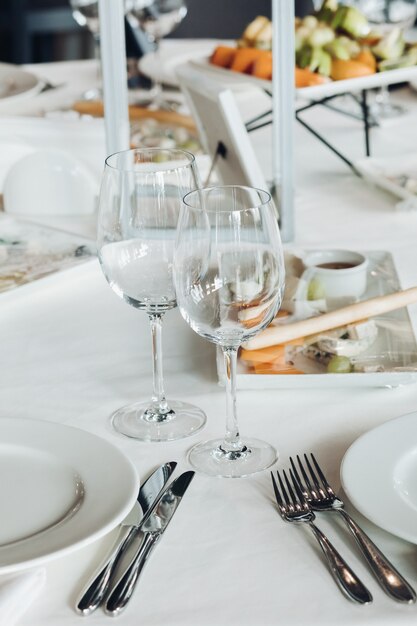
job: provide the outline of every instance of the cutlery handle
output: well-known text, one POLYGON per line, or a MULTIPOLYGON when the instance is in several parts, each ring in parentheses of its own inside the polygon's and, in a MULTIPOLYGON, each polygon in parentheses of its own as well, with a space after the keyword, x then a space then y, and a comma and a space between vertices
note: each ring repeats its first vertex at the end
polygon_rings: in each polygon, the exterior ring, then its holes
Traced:
POLYGON ((337 509, 343 518, 348 528, 355 538, 372 571, 376 577, 381 586, 388 595, 399 602, 412 603, 416 601, 416 595, 415 591, 367 535, 358 525, 344 509, 337 509))
POLYGON ((132 596, 136 583, 150 553, 157 542, 158 536, 151 533, 146 533, 142 542, 131 563, 111 591, 110 595, 106 602, 105 611, 108 614, 114 616, 120 614, 126 606, 132 596))
POLYGON ((129 526, 122 526, 115 542, 110 551, 98 568, 88 584, 87 588, 83 592, 76 605, 76 609, 79 614, 86 616, 90 614, 99 606, 107 591, 112 573, 117 562, 121 554, 133 535, 133 529, 129 526))
POLYGON ((325 535, 312 521, 308 523, 321 547, 326 558, 332 574, 335 580, 343 592, 352 600, 360 604, 367 604, 372 602, 372 595, 344 560, 325 535))

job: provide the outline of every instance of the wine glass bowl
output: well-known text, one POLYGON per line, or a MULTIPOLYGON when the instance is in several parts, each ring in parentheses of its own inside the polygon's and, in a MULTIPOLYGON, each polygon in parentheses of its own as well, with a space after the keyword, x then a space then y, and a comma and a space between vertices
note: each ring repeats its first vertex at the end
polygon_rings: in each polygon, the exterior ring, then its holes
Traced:
POLYGON ((264 191, 242 186, 227 186, 196 190, 186 195, 178 224, 178 231, 174 260, 174 279, 179 309, 184 319, 196 333, 221 347, 224 353, 227 394, 227 422, 225 438, 200 444, 190 450, 189 461, 195 468, 208 474, 235 477, 246 475, 265 469, 276 461, 276 451, 271 445, 257 440, 245 440, 240 438, 235 409, 235 393, 236 359, 239 346, 266 327, 276 315, 281 302, 284 279, 284 267, 282 249, 275 211, 269 194, 264 191))
POLYGON ((156 43, 169 34, 178 26, 187 14, 187 8, 184 0, 133 0, 133 5, 130 11, 130 15, 136 20, 139 25, 152 41, 156 43))
MULTIPOLYGON (((97 80, 101 83, 101 65, 100 42, 99 0, 68 0, 72 11, 72 16, 79 26, 86 28, 91 32, 94 40, 94 54, 97 66, 97 80)), ((102 91, 101 87, 91 87, 83 95, 84 100, 98 100, 102 98, 102 91)), ((130 10, 134 0, 123 0, 124 10, 125 14, 130 10)))
POLYGON ((147 313, 151 324, 153 355, 153 373, 154 387, 151 402, 138 402, 119 409, 112 417, 114 428, 125 435, 146 441, 166 441, 180 438, 193 434, 204 426, 205 414, 197 407, 178 401, 168 402, 165 397, 162 372, 161 333, 162 316, 177 305, 172 273, 174 246, 178 216, 184 194, 198 185, 198 176, 193 155, 182 150, 138 149, 114 154, 107 159, 101 188, 98 233, 98 256, 104 275, 114 292, 132 306, 147 313))
POLYGON ((405 30, 412 27, 415 21, 417 14, 417 5, 416 0, 355 0, 356 6, 367 18, 373 31, 375 30, 381 33, 388 32, 395 28, 399 28, 405 30))
MULTIPOLYGON (((174 31, 176 27, 180 24, 187 14, 187 8, 185 0, 132 0, 132 6, 128 14, 128 20, 133 27, 140 27, 155 45, 155 55, 157 63, 161 64, 160 53, 160 42, 162 38, 174 31)), ((158 78, 152 77, 151 100, 150 106, 154 108, 161 108, 172 109, 172 104, 163 98, 162 89, 162 84, 158 78)))
MULTIPOLYGON (((210 250, 210 217, 215 215, 217 232, 224 232, 230 227, 234 228, 231 222, 234 218, 228 209, 219 206, 217 211, 210 210, 209 216, 204 211, 196 212, 190 222, 191 227, 182 236, 190 241, 188 250, 184 244, 177 251, 177 260, 178 264, 177 281, 190 280, 187 291, 183 291, 180 303, 181 313, 194 331, 221 346, 239 346, 268 324, 275 315, 278 304, 275 288, 279 278, 279 268, 275 253, 259 242, 254 245, 249 241, 242 241, 240 237, 233 240, 226 239, 216 247, 218 258, 209 260, 210 250), (184 260, 180 263, 181 254, 188 256, 190 250, 194 251, 195 256, 188 267, 184 260)), ((255 227, 256 215, 251 211, 242 211, 238 226, 240 232, 255 227)), ((217 200, 213 197, 219 193, 217 188, 208 191, 207 197, 212 205, 217 200)), ((186 205, 198 196, 192 192, 185 197, 184 201, 186 205)))
POLYGON ((70 0, 70 4, 72 11, 72 15, 74 19, 81 27, 85 27, 94 35, 99 35, 99 23, 98 0, 70 0))

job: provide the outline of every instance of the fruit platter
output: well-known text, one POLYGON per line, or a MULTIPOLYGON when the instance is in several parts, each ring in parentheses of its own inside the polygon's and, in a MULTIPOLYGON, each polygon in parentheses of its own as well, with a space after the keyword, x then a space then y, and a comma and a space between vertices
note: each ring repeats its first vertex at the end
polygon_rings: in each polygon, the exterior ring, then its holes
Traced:
MULTIPOLYGON (((396 27, 387 32, 372 29, 366 18, 356 7, 342 4, 335 0, 324 0, 319 10, 303 18, 295 18, 295 87, 299 93, 311 98, 324 97, 407 81, 417 76, 417 42, 408 43, 402 28, 396 27)), ((272 89, 272 22, 264 16, 259 16, 248 25, 235 45, 215 47, 211 56, 194 60, 192 64, 204 69, 233 84, 250 81, 268 90, 272 89)))

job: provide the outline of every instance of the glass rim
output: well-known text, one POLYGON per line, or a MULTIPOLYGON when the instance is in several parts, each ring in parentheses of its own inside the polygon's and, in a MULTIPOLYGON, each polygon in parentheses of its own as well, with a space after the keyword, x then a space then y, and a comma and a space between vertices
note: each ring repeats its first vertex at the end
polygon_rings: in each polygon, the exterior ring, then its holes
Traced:
POLYGON ((245 185, 214 185, 216 186, 205 187, 189 191, 183 198, 183 203, 188 208, 197 211, 204 211, 210 213, 218 212, 214 209, 198 207, 191 204, 187 199, 194 194, 199 194, 202 192, 208 193, 215 190, 237 189, 254 191, 258 193, 260 197, 260 201, 254 206, 244 208, 232 209, 224 211, 225 212, 236 213, 244 211, 260 209, 268 204, 272 201, 272 197, 270 193, 262 189, 245 185))
MULTIPOLYGON (((183 167, 187 167, 196 163, 196 159, 194 154, 186 150, 179 148, 169 148, 147 147, 141 148, 132 148, 125 150, 115 152, 109 155, 105 159, 105 166, 115 171, 122 172, 133 172, 136 170, 120 167, 113 165, 109 162, 115 156, 131 153, 152 153, 154 154, 162 152, 171 153, 177 153, 182 155, 188 159, 188 163, 174 167, 161 168, 161 170, 155 170, 158 171, 164 171, 168 172, 177 170, 183 167)), ((164 162, 160 162, 162 167, 164 162)), ((150 162, 156 164, 158 162, 150 162)))

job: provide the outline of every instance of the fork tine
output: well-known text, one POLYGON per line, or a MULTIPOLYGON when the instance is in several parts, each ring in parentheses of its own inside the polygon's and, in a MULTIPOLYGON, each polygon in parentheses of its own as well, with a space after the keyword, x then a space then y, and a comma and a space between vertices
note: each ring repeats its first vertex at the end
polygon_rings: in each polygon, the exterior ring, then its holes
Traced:
POLYGON ((297 455, 297 459, 299 467, 303 477, 305 485, 307 489, 307 490, 311 492, 313 488, 310 482, 310 480, 306 472, 303 464, 301 460, 299 455, 297 455))
MULTIPOLYGON (((292 504, 289 498, 288 494, 286 490, 280 474, 278 470, 277 469, 277 474, 279 483, 281 488, 281 492, 285 501, 288 507, 289 506, 292 504)), ((284 471, 284 475, 286 479, 285 473, 284 471)), ((287 483, 288 485, 288 480, 287 483)))
POLYGON ((276 499, 279 506, 279 507, 283 507, 284 506, 283 501, 273 474, 273 472, 271 472, 271 475, 273 486, 276 499))
POLYGON ((309 471, 312 479, 316 488, 319 492, 322 488, 312 467, 308 458, 306 454, 304 454, 304 458, 309 471))
POLYGON ((303 484, 292 457, 290 457, 290 461, 291 467, 290 473, 292 474, 292 479, 294 483, 294 488, 295 487, 298 486, 299 489, 302 493, 304 498, 306 498, 308 494, 307 495, 307 490, 305 486, 303 484), (295 482, 294 482, 294 478, 295 478, 295 482))
POLYGON ((333 494, 333 490, 327 481, 315 457, 313 453, 310 453, 311 455, 312 460, 318 474, 324 486, 328 493, 333 494))
POLYGON ((291 484, 290 480, 289 480, 285 471, 284 469, 283 472, 283 473, 286 484, 288 488, 289 493, 292 499, 292 503, 290 504, 294 504, 294 507, 297 503, 297 499, 291 484))
POLYGON ((296 478, 292 470, 293 469, 289 469, 289 473, 299 500, 300 504, 304 507, 307 503, 307 501, 305 496, 301 488, 299 483, 299 479, 296 479, 296 478))

